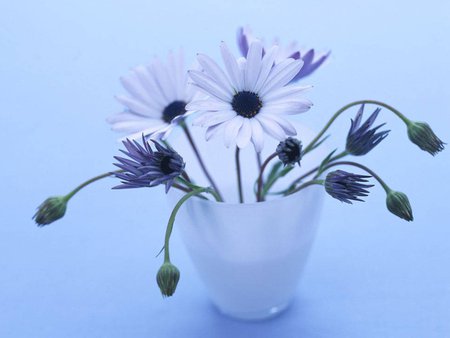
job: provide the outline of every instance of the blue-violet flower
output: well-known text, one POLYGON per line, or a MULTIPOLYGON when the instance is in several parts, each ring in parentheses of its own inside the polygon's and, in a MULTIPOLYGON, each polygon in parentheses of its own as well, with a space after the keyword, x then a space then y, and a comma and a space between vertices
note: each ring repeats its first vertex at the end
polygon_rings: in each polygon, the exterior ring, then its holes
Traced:
POLYGON ((368 196, 368 188, 372 187, 374 186, 366 183, 371 176, 365 175, 360 175, 351 173, 341 170, 337 170, 331 172, 327 174, 325 181, 325 189, 328 194, 334 198, 346 203, 352 204, 351 200, 356 201, 363 201, 360 197, 368 196))
POLYGON ((176 178, 182 174, 185 166, 183 159, 178 153, 168 146, 166 147, 156 141, 152 140, 156 148, 156 152, 152 149, 149 142, 142 135, 143 147, 135 140, 126 140, 122 142, 127 150, 120 150, 129 158, 124 158, 117 156, 113 157, 120 163, 113 164, 125 171, 114 175, 121 180, 121 185, 114 187, 115 189, 153 187, 163 183, 167 192, 176 178))
POLYGON ((377 132, 378 129, 384 125, 384 123, 374 128, 370 129, 377 117, 381 109, 377 108, 361 126, 361 121, 363 116, 364 104, 363 104, 357 113, 355 119, 351 121, 351 126, 347 137, 346 148, 347 152, 353 155, 359 156, 367 154, 370 151, 382 141, 388 134, 390 130, 377 132))

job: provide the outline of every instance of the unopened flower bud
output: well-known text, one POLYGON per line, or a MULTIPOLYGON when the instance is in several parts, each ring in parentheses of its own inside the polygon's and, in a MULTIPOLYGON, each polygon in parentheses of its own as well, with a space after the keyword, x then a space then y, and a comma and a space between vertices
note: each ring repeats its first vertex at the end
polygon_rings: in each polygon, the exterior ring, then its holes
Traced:
POLYGON ((64 196, 57 196, 48 198, 39 206, 37 211, 33 217, 38 226, 43 226, 51 223, 61 218, 65 215, 67 205, 67 201, 64 196))
POLYGON ((388 210, 392 213, 399 217, 408 221, 412 221, 413 219, 412 209, 407 196, 401 192, 390 190, 387 194, 386 203, 388 210))
POLYGON ((300 162, 302 154, 302 145, 301 141, 295 138, 290 137, 285 140, 279 143, 276 149, 276 151, 281 162, 285 165, 298 163, 300 166, 300 162))
POLYGON ((158 285, 160 289, 163 296, 165 297, 169 297, 173 295, 175 291, 180 277, 180 273, 177 267, 173 265, 173 264, 169 262, 165 262, 161 267, 158 272, 156 277, 158 285))
POLYGON ((424 122, 415 122, 411 121, 408 125, 407 131, 409 139, 423 150, 428 152, 433 156, 444 149, 444 143, 436 135, 428 124, 424 122))

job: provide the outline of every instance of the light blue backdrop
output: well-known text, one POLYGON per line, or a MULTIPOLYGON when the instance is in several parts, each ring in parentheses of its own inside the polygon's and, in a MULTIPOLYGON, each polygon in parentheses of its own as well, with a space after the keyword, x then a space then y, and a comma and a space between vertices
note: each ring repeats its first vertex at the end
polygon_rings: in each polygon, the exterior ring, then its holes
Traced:
MULTIPOLYGON (((261 323, 242 323, 222 317, 212 307, 175 231, 173 252, 183 273, 175 298, 162 300, 153 278, 161 262, 153 257, 161 246, 168 209, 161 190, 109 191, 114 182, 110 179, 88 188, 74 199, 64 220, 38 230, 30 219, 36 207, 46 196, 64 193, 83 180, 111 168, 112 155, 117 154, 116 134, 110 132, 104 118, 121 109, 112 96, 123 91, 117 79, 131 67, 148 61, 153 55, 166 55, 168 50, 183 46, 188 56, 201 51, 217 57, 221 39, 233 46, 236 27, 247 23, 258 33, 269 38, 279 35, 285 43, 295 38, 303 45, 333 50, 331 62, 305 82, 316 85, 310 96, 316 106, 303 117, 317 130, 336 108, 354 99, 373 98, 389 102, 414 119, 428 121, 444 141, 449 141, 450 47, 450 4, 445 0, 416 1, 220 1, 18 1, 0 2, 0 138, 3 148, 1 164, 0 243, 0 337, 421 337, 450 337, 450 209, 448 205, 450 153, 448 149, 434 159, 407 141, 403 124, 387 113, 381 116, 393 130, 389 138, 363 160, 397 189, 409 193, 416 220, 408 224, 385 211, 383 191, 376 187, 366 203, 348 206, 327 198, 317 241, 293 306, 278 319, 261 323)), ((348 114, 332 128, 342 141, 350 123, 348 114)))

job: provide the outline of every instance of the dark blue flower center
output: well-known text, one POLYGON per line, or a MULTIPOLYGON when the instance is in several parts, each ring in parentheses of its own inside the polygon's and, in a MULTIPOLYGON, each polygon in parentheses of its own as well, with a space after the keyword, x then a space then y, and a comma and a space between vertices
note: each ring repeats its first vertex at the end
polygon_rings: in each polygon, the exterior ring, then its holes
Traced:
POLYGON ((174 171, 170 166, 171 161, 171 157, 169 156, 165 156, 161 159, 160 166, 160 170, 166 175, 172 174, 174 171))
POLYGON ((252 118, 259 113, 262 106, 262 103, 258 95, 258 94, 248 91, 240 91, 234 95, 233 99, 231 103, 233 110, 243 117, 248 118, 252 118))
POLYGON ((186 102, 182 101, 175 101, 171 103, 164 109, 162 118, 166 123, 170 123, 174 118, 180 115, 182 115, 186 112, 185 108, 186 104, 186 102))

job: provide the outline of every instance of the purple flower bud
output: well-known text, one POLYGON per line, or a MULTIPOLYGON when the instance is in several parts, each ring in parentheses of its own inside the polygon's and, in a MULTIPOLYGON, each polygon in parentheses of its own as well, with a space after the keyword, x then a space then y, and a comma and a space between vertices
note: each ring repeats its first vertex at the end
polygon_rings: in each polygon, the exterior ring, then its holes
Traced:
POLYGON ((156 148, 155 152, 143 136, 143 147, 136 141, 125 140, 123 143, 127 151, 121 150, 128 158, 124 158, 116 156, 114 157, 118 162, 113 164, 125 171, 122 173, 116 173, 115 176, 121 180, 121 185, 114 187, 114 189, 153 187, 163 183, 166 185, 166 192, 169 190, 175 179, 181 175, 185 166, 183 159, 178 153, 168 146, 166 147, 156 141, 152 141, 156 148))

